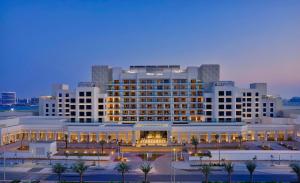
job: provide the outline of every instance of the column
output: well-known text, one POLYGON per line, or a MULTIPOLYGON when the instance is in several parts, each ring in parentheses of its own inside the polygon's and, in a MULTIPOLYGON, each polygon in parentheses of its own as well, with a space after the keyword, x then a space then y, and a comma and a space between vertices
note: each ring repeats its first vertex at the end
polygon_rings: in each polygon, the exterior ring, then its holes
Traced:
POLYGON ((134 131, 132 131, 132 145, 135 146, 136 144, 136 135, 134 131))
POLYGON ((77 142, 80 143, 81 141, 81 137, 80 139, 81 135, 80 137, 80 132, 78 132, 77 137, 77 142))
POLYGON ((288 133, 286 129, 284 132, 284 139, 285 141, 288 140, 288 133))
POLYGON ((177 140, 179 144, 182 142, 181 136, 181 132, 178 132, 178 139, 177 140))
POLYGON ((257 141, 259 140, 258 136, 258 132, 254 131, 254 140, 257 141))
POLYGON ((274 141, 278 141, 278 131, 274 131, 274 141))
POLYGON ((268 135, 266 130, 264 133, 264 140, 267 141, 268 139, 268 135))
POLYGON ((109 133, 107 131, 105 135, 106 136, 105 139, 106 137, 106 142, 110 141, 109 140, 108 135, 109 137, 109 133))
POLYGON ((48 141, 48 136, 49 132, 46 131, 45 134, 45 141, 48 141))
POLYGON ((208 135, 207 140, 208 138, 208 143, 212 142, 211 141, 211 133, 206 134, 208 135))
POLYGON ((191 136, 190 132, 187 132, 187 141, 188 145, 190 142, 191 136))
POLYGON ((99 134, 98 132, 95 132, 96 136, 96 140, 97 144, 99 141, 100 143, 99 134))

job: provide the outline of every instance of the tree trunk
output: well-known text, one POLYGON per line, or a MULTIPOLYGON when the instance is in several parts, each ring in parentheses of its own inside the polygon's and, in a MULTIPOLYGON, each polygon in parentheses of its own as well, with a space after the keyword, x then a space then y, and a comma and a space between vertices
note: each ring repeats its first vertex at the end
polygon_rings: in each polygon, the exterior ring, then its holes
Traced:
POLYGON ((83 174, 80 174, 80 183, 84 182, 83 181, 83 174))
POLYGON ((194 145, 194 150, 196 154, 197 152, 197 147, 198 146, 194 145))
POLYGON ((146 183, 147 181, 147 174, 145 172, 144 177, 144 182, 146 183))
POLYGON ((68 143, 66 139, 65 142, 65 149, 67 149, 68 143))
POLYGON ((250 182, 253 183, 253 173, 250 173, 250 182))
POLYGON ((205 178, 205 182, 208 183, 208 175, 206 173, 205 178))
POLYGON ((125 183, 125 179, 123 171, 122 174, 122 183, 125 183))
POLYGON ((103 146, 105 145, 101 145, 101 154, 103 154, 104 148, 103 146))
POLYGON ((60 183, 61 181, 61 174, 58 174, 58 179, 60 183))
POLYGON ((231 173, 229 173, 228 176, 228 182, 231 183, 231 173))

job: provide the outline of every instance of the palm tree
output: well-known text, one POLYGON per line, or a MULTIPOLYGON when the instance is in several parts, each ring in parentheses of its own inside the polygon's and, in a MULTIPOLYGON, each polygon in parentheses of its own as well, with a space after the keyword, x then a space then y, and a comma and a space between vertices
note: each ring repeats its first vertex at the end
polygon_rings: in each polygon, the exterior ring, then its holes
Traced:
POLYGON ((64 135, 65 147, 66 150, 68 146, 68 134, 66 132, 64 135))
POLYGON ((219 138, 220 138, 219 134, 215 134, 215 137, 217 144, 219 154, 218 152, 219 155, 219 159, 218 157, 219 163, 220 165, 220 153, 219 142, 219 138))
POLYGON ((239 141, 239 148, 241 148, 242 144, 243 137, 240 133, 240 135, 237 136, 239 137, 237 137, 239 141))
POLYGON ((255 161, 251 160, 246 162, 246 167, 249 172, 250 176, 250 182, 252 183, 253 181, 253 174, 255 170, 257 165, 256 165, 255 161))
POLYGON ((83 181, 83 176, 84 172, 88 169, 88 165, 87 167, 84 162, 80 161, 76 163, 75 163, 72 168, 74 172, 78 173, 80 177, 80 183, 84 182, 83 181))
POLYGON ((229 162, 225 164, 224 167, 225 170, 228 174, 228 183, 231 183, 231 176, 234 170, 234 166, 232 162, 229 162))
POLYGON ((125 181, 125 173, 129 171, 130 168, 129 165, 122 161, 122 162, 118 164, 115 168, 117 171, 121 173, 122 177, 122 183, 126 182, 125 181))
POLYGON ((208 177, 211 172, 211 166, 206 164, 204 165, 200 168, 200 170, 204 176, 205 178, 205 183, 208 183, 208 177))
POLYGON ((56 163, 52 168, 52 172, 57 174, 58 178, 58 182, 61 182, 61 175, 66 171, 66 167, 59 163, 56 163))
POLYGON ((194 136, 192 136, 191 142, 193 146, 194 144, 194 153, 197 153, 197 147, 199 143, 198 139, 194 136))
POLYGON ((105 140, 101 140, 99 143, 101 147, 101 154, 103 154, 104 150, 104 144, 107 142, 105 140))
POLYGON ((149 172, 150 172, 152 168, 150 164, 151 163, 144 163, 140 166, 140 170, 144 173, 144 183, 145 183, 149 182, 147 180, 147 176, 149 172))
POLYGON ((294 173, 295 172, 298 178, 298 182, 300 183, 300 165, 295 163, 293 163, 289 165, 292 169, 294 173))

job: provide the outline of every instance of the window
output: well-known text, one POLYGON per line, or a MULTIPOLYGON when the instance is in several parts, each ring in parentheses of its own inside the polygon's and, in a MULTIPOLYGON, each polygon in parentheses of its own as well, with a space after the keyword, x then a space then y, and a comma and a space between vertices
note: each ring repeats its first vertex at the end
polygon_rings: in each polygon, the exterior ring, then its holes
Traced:
POLYGON ((266 116, 266 113, 263 113, 263 116, 266 116))
POLYGON ((206 115, 211 116, 212 114, 212 112, 210 111, 206 111, 206 115))
POLYGON ((91 105, 86 105, 86 109, 90 109, 88 110, 92 109, 92 106, 91 105))
POLYGON ((231 96, 232 94, 232 92, 230 91, 226 91, 226 96, 231 96))
POLYGON ((62 99, 59 99, 59 102, 62 102, 62 99))
POLYGON ((49 112, 48 108, 47 110, 46 108, 46 112, 49 112))
MULTIPOLYGON (((98 103, 103 103, 104 102, 103 98, 99 98, 98 101, 98 103)), ((101 117, 101 119, 102 119, 102 118, 101 117)))
POLYGON ((79 103, 84 103, 84 99, 79 99, 79 103))
POLYGON ((263 107, 266 107, 266 103, 263 103, 263 107))
POLYGON ((219 91, 219 96, 224 96, 224 91, 219 91))
POLYGON ((62 109, 59 109, 59 112, 62 112, 62 109))
POLYGON ((219 105, 219 109, 224 109, 224 105, 219 105))
POLYGON ((91 122, 93 120, 91 118, 87 118, 86 121, 87 122, 91 122))
POLYGON ((91 96, 91 92, 86 92, 86 96, 91 96))
POLYGON ((273 107, 275 105, 272 103, 270 103, 270 106, 273 107))
POLYGON ((219 98, 219 102, 224 102, 224 98, 219 98))
POLYGON ((230 105, 226 105, 226 109, 232 109, 232 106, 230 105))
POLYGON ((91 116, 93 114, 90 112, 86 112, 86 116, 91 116))
POLYGON ((53 114, 55 111, 55 109, 52 109, 53 114))
POLYGON ((259 98, 255 98, 255 101, 258 102, 259 100, 259 98))
POLYGON ((247 117, 250 118, 251 118, 251 114, 247 114, 247 117))
POLYGON ((236 98, 236 102, 241 102, 241 98, 236 98))
POLYGON ((227 111, 226 114, 226 116, 231 116, 232 112, 231 114, 231 111, 227 111))
POLYGON ((232 99, 230 98, 226 98, 226 102, 229 102, 227 103, 232 102, 232 99))
POLYGON ((46 103, 46 107, 49 107, 48 103, 47 105, 46 103))
POLYGON ((247 102, 251 102, 251 98, 247 98, 247 102))
POLYGON ((79 92, 79 96, 84 96, 84 92, 79 92))
POLYGON ((69 102, 69 99, 66 99, 65 102, 69 102))
POLYGON ((59 93, 59 97, 62 97, 62 93, 59 93))
POLYGON ((71 113, 71 116, 75 116, 76 114, 75 110, 74 112, 73 110, 71 113))
POLYGON ((247 107, 251 107, 251 103, 247 103, 247 107))
POLYGON ((252 96, 251 92, 249 92, 248 91, 247 96, 252 96))
POLYGON ((79 115, 80 116, 84 116, 84 112, 80 112, 79 115))
POLYGON ((258 107, 259 107, 259 103, 256 103, 255 106, 258 107))
POLYGON ((212 109, 212 105, 206 105, 206 109, 212 109))
POLYGON ((55 107, 55 104, 52 104, 52 107, 55 107))
POLYGON ((271 113, 270 116, 271 117, 275 116, 271 113))
POLYGON ((84 105, 79 105, 79 109, 83 110, 84 109, 84 105))
POLYGON ((104 120, 102 118, 98 118, 98 122, 102 122, 104 120))
POLYGON ((91 103, 91 99, 89 98, 87 98, 86 101, 86 103, 91 103))
POLYGON ((236 111, 236 115, 241 115, 241 111, 236 111))
POLYGON ((259 93, 257 92, 256 91, 255 96, 259 96, 259 93))
POLYGON ((65 97, 69 97, 69 93, 67 93, 66 92, 65 97))
POLYGON ((236 118, 237 123, 238 122, 241 122, 242 121, 241 118, 236 118))
POLYGON ((236 105, 236 109, 241 109, 241 105, 236 105))
POLYGON ((103 111, 99 111, 98 114, 98 116, 103 116, 104 115, 103 111))
POLYGON ((251 108, 249 108, 248 107, 247 112, 251 112, 251 108))
POLYGON ((272 107, 270 110, 270 112, 273 112, 274 111, 272 107))
POLYGON ((219 111, 219 116, 224 116, 224 112, 223 111, 219 111))
POLYGON ((71 103, 75 103, 76 102, 75 98, 71 98, 71 103))
POLYGON ((263 108, 263 112, 266 112, 266 108, 263 108))
POLYGON ((259 117, 259 115, 257 114, 255 114, 255 117, 259 117))
POLYGON ((75 109, 75 105, 71 105, 70 107, 71 109, 75 109))
POLYGON ((206 98, 206 102, 209 102, 207 103, 212 102, 212 98, 206 98))
POLYGON ((98 105, 98 109, 104 109, 104 106, 102 105, 98 105))

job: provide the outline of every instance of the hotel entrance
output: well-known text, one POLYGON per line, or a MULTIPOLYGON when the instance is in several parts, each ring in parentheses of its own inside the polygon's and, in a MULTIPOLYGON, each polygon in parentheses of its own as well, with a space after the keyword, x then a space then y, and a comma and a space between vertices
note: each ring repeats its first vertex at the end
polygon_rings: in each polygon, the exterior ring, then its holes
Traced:
POLYGON ((138 145, 141 146, 167 146, 167 131, 141 131, 140 134, 140 139, 138 145))

